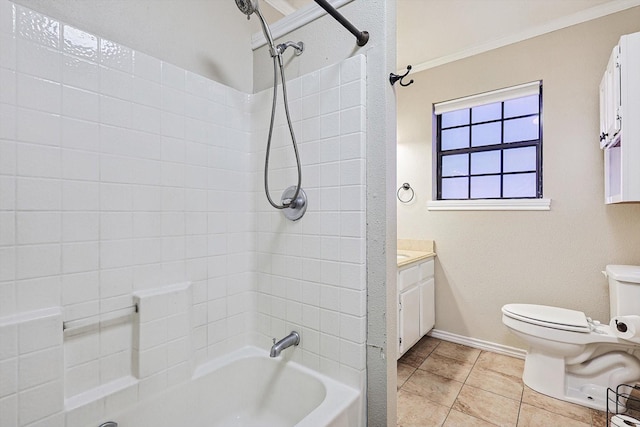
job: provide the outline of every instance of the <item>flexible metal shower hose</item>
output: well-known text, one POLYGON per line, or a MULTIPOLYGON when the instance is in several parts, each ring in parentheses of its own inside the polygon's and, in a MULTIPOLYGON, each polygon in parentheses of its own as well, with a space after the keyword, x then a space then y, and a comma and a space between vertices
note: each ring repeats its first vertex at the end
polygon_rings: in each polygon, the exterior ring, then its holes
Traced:
POLYGON ((297 199, 301 188, 301 167, 295 135, 290 116, 286 87, 286 81, 281 56, 278 52, 273 58, 274 75, 272 109, 265 157, 264 182, 265 194, 270 204, 277 209, 284 209, 289 207, 291 203, 297 199), (295 193, 291 198, 289 202, 284 203, 280 205, 274 202, 270 195, 268 181, 269 161, 273 130, 274 126, 277 98, 277 80, 278 68, 280 69, 280 73, 282 84, 283 95, 285 112, 289 130, 291 136, 294 153, 296 158, 298 179, 295 193))

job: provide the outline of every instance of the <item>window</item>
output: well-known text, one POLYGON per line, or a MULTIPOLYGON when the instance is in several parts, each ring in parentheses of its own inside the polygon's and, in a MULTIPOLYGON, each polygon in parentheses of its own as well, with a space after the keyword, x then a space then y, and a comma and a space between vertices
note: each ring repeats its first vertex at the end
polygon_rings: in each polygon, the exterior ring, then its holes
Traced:
POLYGON ((436 200, 542 199, 542 86, 540 81, 433 105, 436 127, 436 149, 434 159, 436 163, 436 200))

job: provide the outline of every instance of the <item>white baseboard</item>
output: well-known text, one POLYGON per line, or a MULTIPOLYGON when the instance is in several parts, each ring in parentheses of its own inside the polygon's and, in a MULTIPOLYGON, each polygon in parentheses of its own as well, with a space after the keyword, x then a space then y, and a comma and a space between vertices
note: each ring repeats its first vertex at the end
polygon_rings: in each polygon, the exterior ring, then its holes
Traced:
POLYGON ((428 334, 428 335, 442 340, 465 345, 471 347, 493 352, 517 358, 524 359, 526 355, 526 350, 477 339, 463 336, 444 331, 433 329, 428 334))

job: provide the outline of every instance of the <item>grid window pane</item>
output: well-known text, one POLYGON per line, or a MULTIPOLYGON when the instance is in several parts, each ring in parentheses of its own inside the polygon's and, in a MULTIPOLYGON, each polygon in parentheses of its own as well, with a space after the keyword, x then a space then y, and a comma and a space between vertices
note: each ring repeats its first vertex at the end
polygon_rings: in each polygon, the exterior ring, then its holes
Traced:
POLYGON ((526 174, 522 174, 504 175, 503 180, 503 197, 514 198, 537 197, 536 184, 536 173, 528 173, 526 174))
POLYGON ((481 122, 497 120, 501 119, 502 111, 502 103, 499 102, 491 104, 488 104, 472 108, 472 123, 477 123, 481 122))
POLYGON ((504 172, 535 171, 537 166, 536 147, 532 146, 533 147, 528 147, 504 150, 504 172))
POLYGON ((469 199, 468 188, 468 180, 467 176, 462 178, 442 178, 442 199, 469 199))
POLYGON ((538 116, 534 116, 517 119, 504 120, 504 142, 507 143, 534 140, 539 138, 539 129, 538 116))
POLYGON ((462 109, 441 114, 441 124, 442 128, 445 128, 462 125, 469 124, 469 109, 462 109))
POLYGON ((471 198, 474 199, 500 198, 500 175, 493 175, 489 176, 471 177, 471 198))
POLYGON ((479 125, 472 125, 472 146, 474 147, 498 144, 502 143, 501 142, 501 122, 496 122, 492 123, 488 123, 479 125))
POLYGON ((501 169, 500 162, 500 150, 493 150, 491 151, 479 152, 471 154, 471 174, 475 175, 480 174, 500 173, 501 169))
POLYGON ((465 148, 469 146, 469 127, 463 127, 461 128, 457 128, 445 130, 441 131, 441 145, 443 151, 461 148, 465 148))
POLYGON ((438 113, 457 104, 466 108, 442 113, 437 116, 437 150, 433 165, 437 168, 437 192, 439 200, 506 199, 542 197, 542 186, 541 153, 542 148, 541 109, 542 103, 541 84, 537 94, 508 99, 515 93, 531 93, 538 83, 531 83, 520 87, 508 88, 434 105, 434 110, 438 113))
POLYGON ((469 174, 469 169, 468 165, 469 161, 469 154, 460 154, 458 155, 448 155, 442 157, 442 176, 465 176, 469 174))
POLYGON ((539 113, 539 95, 531 95, 525 97, 513 99, 504 102, 504 117, 506 118, 539 113))

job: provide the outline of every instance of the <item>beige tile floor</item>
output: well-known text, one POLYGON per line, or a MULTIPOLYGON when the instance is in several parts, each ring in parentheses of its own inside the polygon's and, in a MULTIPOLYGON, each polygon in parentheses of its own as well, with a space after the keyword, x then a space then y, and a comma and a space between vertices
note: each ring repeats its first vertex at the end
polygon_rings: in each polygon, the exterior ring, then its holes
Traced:
POLYGON ((404 355, 398 362, 398 427, 470 427, 481 426, 548 427, 556 426, 567 427, 606 427, 606 413, 551 398, 536 392, 523 385, 521 377, 524 366, 523 360, 440 340, 426 336, 404 355))

